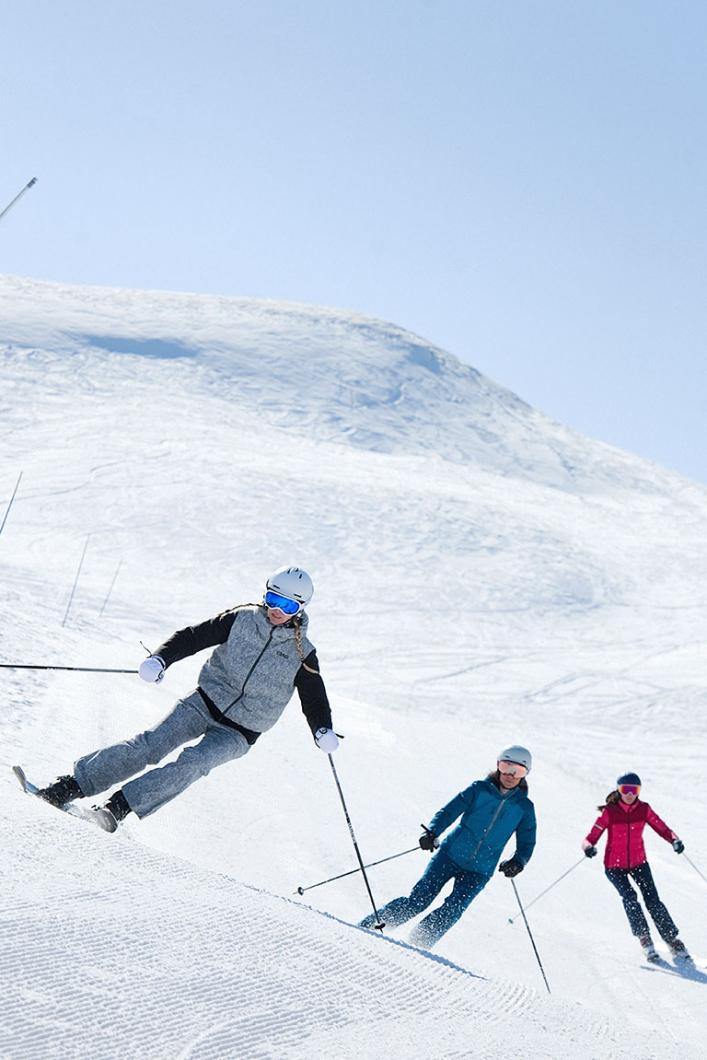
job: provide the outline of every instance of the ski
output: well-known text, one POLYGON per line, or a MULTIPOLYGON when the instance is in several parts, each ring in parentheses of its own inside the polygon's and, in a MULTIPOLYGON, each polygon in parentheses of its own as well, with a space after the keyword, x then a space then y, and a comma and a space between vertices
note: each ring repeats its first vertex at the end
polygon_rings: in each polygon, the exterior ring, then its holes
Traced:
POLYGON ((657 952, 655 957, 646 958, 647 962, 644 966, 646 970, 657 971, 704 983, 707 983, 707 976, 705 968, 691 957, 675 957, 671 959, 657 952))
MULTIPOLYGON (((106 810, 96 807, 91 808, 77 806, 71 803, 60 806, 54 806, 54 808, 100 828, 107 832, 115 832, 117 828, 117 823, 112 815, 106 810)), ((33 796, 37 796, 39 788, 29 780, 21 766, 15 765, 12 770, 20 785, 25 793, 33 796)), ((52 802, 45 805, 53 806, 52 802)))

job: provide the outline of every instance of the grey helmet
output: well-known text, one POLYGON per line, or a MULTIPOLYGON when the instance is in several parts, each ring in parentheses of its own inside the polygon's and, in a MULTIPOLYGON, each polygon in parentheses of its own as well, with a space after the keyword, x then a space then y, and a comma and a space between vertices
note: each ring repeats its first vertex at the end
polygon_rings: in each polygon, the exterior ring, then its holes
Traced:
POLYGON ((312 579, 306 571, 296 566, 287 566, 279 569, 269 576, 266 583, 266 590, 271 590, 300 604, 301 608, 305 608, 311 600, 314 590, 312 579))
POLYGON ((532 756, 530 752, 527 748, 517 745, 513 745, 502 750, 498 755, 497 762, 506 761, 524 766, 527 772, 530 772, 532 765, 532 756))

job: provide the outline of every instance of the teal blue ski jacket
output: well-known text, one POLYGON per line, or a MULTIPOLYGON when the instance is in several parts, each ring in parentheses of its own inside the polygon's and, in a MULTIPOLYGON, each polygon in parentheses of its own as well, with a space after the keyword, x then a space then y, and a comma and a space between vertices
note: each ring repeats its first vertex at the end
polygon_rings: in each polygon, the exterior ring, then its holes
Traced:
POLYGON ((515 834, 516 842, 515 857, 525 865, 532 855, 536 840, 536 820, 534 807, 527 793, 527 784, 507 792, 502 792, 490 777, 484 780, 476 781, 457 795, 434 816, 428 827, 439 837, 461 815, 459 823, 442 842, 440 848, 461 869, 491 876, 509 839, 515 834))

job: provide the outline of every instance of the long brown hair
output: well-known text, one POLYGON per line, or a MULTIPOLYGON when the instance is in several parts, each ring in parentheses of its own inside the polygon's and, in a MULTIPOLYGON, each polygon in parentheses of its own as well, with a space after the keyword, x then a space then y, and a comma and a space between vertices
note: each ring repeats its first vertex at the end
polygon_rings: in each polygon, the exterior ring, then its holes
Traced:
POLYGON ((605 799, 605 803, 597 807, 598 810, 603 811, 606 807, 610 805, 614 805, 618 803, 620 799, 620 794, 616 788, 608 794, 605 799))

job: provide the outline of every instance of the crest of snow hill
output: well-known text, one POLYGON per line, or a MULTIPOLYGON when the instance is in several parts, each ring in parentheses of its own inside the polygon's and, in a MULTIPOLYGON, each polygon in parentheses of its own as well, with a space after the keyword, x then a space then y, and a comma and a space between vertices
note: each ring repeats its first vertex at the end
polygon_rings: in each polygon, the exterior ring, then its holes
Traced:
POLYGON ((197 363, 203 385, 215 387, 236 404, 253 407, 279 425, 374 452, 423 454, 575 493, 593 493, 608 488, 635 488, 652 492, 670 490, 680 479, 640 459, 583 437, 555 423, 471 367, 400 327, 344 311, 262 300, 68 286, 4 277, 0 313, 5 341, 12 349, 40 348, 62 354, 105 353, 172 361, 197 363))
MULTIPOLYGON (((32 463, 31 488, 2 541, 7 652, 84 650, 97 616, 117 555, 128 552, 113 629, 124 635, 154 602, 164 633, 178 610, 190 621, 204 584, 221 601, 232 574, 258 585, 263 551, 289 543, 294 525, 323 568, 321 601, 330 599, 328 641, 340 701, 349 703, 351 759, 365 762, 371 777, 356 786, 357 818, 368 841, 385 801, 395 837, 409 828, 412 797, 432 811, 448 795, 451 760, 530 736, 542 765, 532 779, 548 807, 531 895, 565 867, 616 748, 647 757, 665 799, 683 797, 674 777, 689 775, 691 806, 700 804, 699 737, 703 730, 706 491, 651 464, 568 431, 460 361, 398 327, 340 311, 243 299, 77 287, 7 277, 0 280, 0 351, 14 371, 5 373, 9 482, 32 463), (232 405, 241 440, 255 418, 324 444, 282 453, 244 452, 233 486, 231 433, 223 432, 221 462, 211 460, 210 418, 194 446, 180 416, 198 417, 201 391, 215 398, 206 415, 232 405), (68 563, 95 525, 76 626, 63 629, 68 563), (169 429, 158 421, 161 389, 175 383, 169 429), (354 631, 335 606, 342 599, 362 608, 354 631), (318 476, 308 465, 315 447, 324 465, 335 445, 336 459, 318 476), (105 405, 76 400, 105 386, 105 405), (266 522, 276 497, 287 517, 266 522), (420 621, 420 586, 433 605, 420 621), (565 780, 559 814, 555 800, 558 778, 565 780), (426 710, 436 725, 431 748, 426 710)), ((662 980, 638 1013, 631 965, 607 955, 615 937, 586 872, 564 908, 578 907, 571 932, 558 931, 557 905, 538 906, 533 918, 569 998, 613 1009, 605 1016, 555 997, 551 1005, 517 983, 523 943, 499 933, 503 899, 473 922, 459 965, 487 960, 494 972, 481 981, 462 968, 343 924, 363 912, 361 896, 341 894, 341 922, 188 864, 196 860, 283 893, 301 860, 346 867, 351 856, 344 828, 322 826, 319 759, 290 752, 290 733, 238 768, 236 810, 229 776, 160 812, 177 822, 160 837, 180 858, 149 852, 151 818, 140 823, 140 843, 127 834, 109 840, 17 792, 0 807, 0 824, 21 858, 10 859, 4 887, 8 945, 0 976, 8 1016, 0 1053, 25 1060, 52 1054, 104 1056, 375 1056, 487 1056, 518 1042, 528 1056, 565 1057, 590 1042, 596 1056, 699 1056, 703 1038, 677 1043, 694 1014, 676 983, 658 1027, 654 1014, 667 993, 662 980), (61 975, 68 954, 80 954, 80 970, 66 991, 61 975), (261 830, 265 776, 274 808, 261 830), (256 825, 244 844, 241 821, 256 825), (228 828, 214 807, 229 806, 228 828)), ((15 676, 0 724, 6 749, 45 780, 86 747, 86 725, 117 737, 144 724, 142 705, 116 685, 35 685, 15 676)), ((685 922, 696 929, 699 898, 685 885, 685 922)), ((681 816, 699 848, 693 808, 681 816)), ((537 974, 528 947, 525 979, 537 974)))

